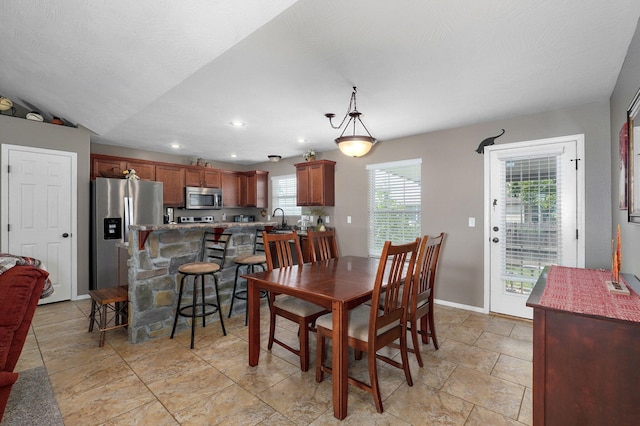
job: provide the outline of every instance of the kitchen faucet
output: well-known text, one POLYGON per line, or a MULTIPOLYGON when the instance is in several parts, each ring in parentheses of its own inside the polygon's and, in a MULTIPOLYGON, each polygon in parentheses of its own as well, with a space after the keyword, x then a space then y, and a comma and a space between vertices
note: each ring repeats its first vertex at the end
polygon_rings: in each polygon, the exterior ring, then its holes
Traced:
POLYGON ((277 208, 273 211, 272 215, 275 219, 275 215, 278 210, 280 210, 282 213, 282 221, 281 228, 284 228, 286 225, 285 219, 285 215, 283 209, 281 208, 277 208))

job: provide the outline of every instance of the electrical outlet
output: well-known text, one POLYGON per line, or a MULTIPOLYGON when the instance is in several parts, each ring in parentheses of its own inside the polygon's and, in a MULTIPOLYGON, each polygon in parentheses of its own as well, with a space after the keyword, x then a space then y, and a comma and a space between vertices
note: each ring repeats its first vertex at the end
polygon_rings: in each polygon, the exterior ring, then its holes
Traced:
POLYGON ((347 216, 347 223, 350 224, 351 224, 351 216, 347 216))
POLYGON ((471 227, 475 227, 476 223, 475 222, 475 217, 469 217, 468 220, 468 226, 471 227))
POLYGON ((329 216, 325 216, 325 223, 328 224, 330 223, 330 218, 329 216))

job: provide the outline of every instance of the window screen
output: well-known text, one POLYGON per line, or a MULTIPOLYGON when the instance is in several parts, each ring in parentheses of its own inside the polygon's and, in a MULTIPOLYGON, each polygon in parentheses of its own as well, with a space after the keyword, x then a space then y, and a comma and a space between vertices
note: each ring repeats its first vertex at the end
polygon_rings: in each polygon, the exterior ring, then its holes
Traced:
POLYGON ((296 177, 295 173, 290 175, 276 176, 272 177, 272 205, 274 210, 277 208, 282 208, 287 216, 301 215, 301 207, 296 205, 296 177))
POLYGON ((370 256, 379 257, 385 241, 389 240, 396 244, 401 244, 410 242, 421 236, 421 158, 402 161, 367 165, 369 183, 368 187, 369 221, 368 252, 370 256))

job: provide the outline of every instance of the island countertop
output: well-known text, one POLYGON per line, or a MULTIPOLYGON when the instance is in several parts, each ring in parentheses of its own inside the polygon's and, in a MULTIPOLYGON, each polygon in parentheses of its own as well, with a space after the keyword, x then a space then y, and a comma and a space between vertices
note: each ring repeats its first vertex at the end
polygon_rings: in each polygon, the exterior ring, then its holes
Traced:
POLYGON ((218 228, 254 227, 271 226, 277 226, 279 222, 271 221, 265 222, 219 222, 197 223, 188 223, 183 224, 179 223, 171 224, 148 224, 130 225, 128 230, 137 231, 173 230, 197 229, 218 228))

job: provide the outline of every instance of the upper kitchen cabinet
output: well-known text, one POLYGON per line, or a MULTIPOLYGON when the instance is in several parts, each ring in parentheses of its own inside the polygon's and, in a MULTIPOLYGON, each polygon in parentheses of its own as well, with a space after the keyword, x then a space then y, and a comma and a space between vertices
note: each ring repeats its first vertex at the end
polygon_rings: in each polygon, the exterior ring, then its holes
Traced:
POLYGON ((266 208, 268 205, 267 199, 268 187, 268 172, 264 171, 249 171, 242 174, 240 178, 240 189, 241 199, 240 203, 242 206, 249 207, 266 208))
POLYGON ((189 167, 185 169, 185 180, 186 186, 196 187, 200 187, 221 188, 221 170, 207 169, 203 170, 203 167, 189 167))
POLYGON ((141 180, 155 181, 155 163, 142 160, 133 160, 125 158, 95 154, 91 156, 91 180, 97 177, 120 178, 124 178, 123 170, 134 169, 141 180))
POLYGON ((148 162, 128 161, 126 168, 130 170, 130 169, 134 169, 136 171, 136 175, 142 180, 155 181, 156 177, 155 164, 148 162))
POLYGON ((223 207, 240 207, 241 197, 240 193, 241 187, 241 173, 233 171, 222 171, 221 179, 223 198, 223 207))
POLYGON ((127 168, 127 164, 126 160, 120 158, 107 156, 95 155, 91 155, 91 179, 95 179, 97 177, 119 178, 123 176, 122 172, 127 168))
POLYGON ((297 206, 335 206, 335 181, 334 177, 335 165, 335 161, 323 160, 317 160, 308 162, 295 164, 296 169, 297 187, 297 206))
POLYGON ((184 197, 185 195, 185 167, 162 165, 156 165, 156 180, 163 183, 163 197, 165 206, 183 207, 185 203, 184 197))

